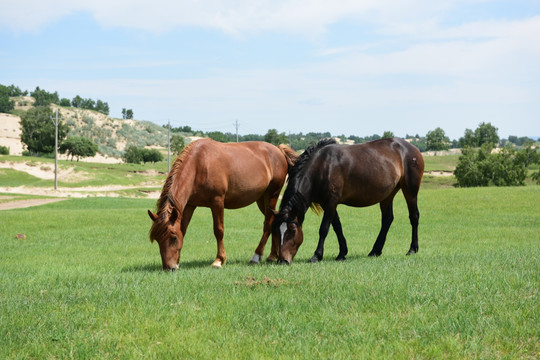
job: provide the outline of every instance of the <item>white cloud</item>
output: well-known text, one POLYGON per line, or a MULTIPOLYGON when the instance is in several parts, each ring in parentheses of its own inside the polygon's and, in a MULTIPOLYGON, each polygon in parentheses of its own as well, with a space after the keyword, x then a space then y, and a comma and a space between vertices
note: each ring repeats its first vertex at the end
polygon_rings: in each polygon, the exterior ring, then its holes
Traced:
POLYGON ((306 35, 323 32, 327 26, 341 19, 360 19, 369 23, 377 22, 386 26, 389 30, 393 28, 402 31, 425 17, 436 17, 442 11, 453 7, 466 0, 362 0, 340 0, 334 1, 318 0, 151 0, 93 0, 89 1, 53 0, 29 0, 25 1, 4 1, 0 3, 0 24, 8 28, 25 31, 36 30, 67 15, 78 12, 89 12, 102 26, 136 28, 154 32, 164 32, 176 27, 193 26, 218 29, 232 35, 264 30, 291 32, 306 35))

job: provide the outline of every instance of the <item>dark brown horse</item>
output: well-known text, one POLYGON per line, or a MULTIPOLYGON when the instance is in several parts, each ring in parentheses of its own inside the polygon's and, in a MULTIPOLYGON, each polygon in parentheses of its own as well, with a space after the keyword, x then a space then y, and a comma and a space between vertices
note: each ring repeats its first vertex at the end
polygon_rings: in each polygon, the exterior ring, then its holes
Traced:
MULTIPOLYGON (((153 222, 150 232, 150 239, 158 242, 162 260, 163 269, 177 269, 185 235, 194 211, 198 206, 210 208, 213 216, 214 232, 217 242, 217 257, 211 266, 220 267, 227 261, 223 240, 224 232, 224 208, 233 209, 244 207, 256 202, 264 217, 263 235, 251 261, 258 262, 261 258, 268 238, 271 232, 272 211, 276 206, 278 198, 289 169, 297 158, 297 154, 289 147, 285 145, 275 146, 265 142, 222 143, 207 139, 201 139, 190 144, 183 150, 174 163, 164 185, 160 198, 157 203, 157 215, 148 210, 149 215, 153 222)), ((277 260, 278 255, 279 241, 273 237, 271 253, 268 260, 277 260)))
POLYGON ((319 232, 319 241, 316 251, 310 261, 315 262, 322 260, 325 240, 331 223, 338 238, 339 246, 339 254, 336 260, 345 260, 348 251, 340 220, 336 209, 339 203, 355 207, 365 207, 379 203, 382 215, 382 227, 369 256, 377 256, 381 255, 388 231, 393 219, 393 198, 401 188, 408 206, 410 222, 412 226, 412 240, 408 255, 418 252, 418 236, 417 232, 419 217, 417 197, 424 169, 424 163, 421 153, 416 147, 401 139, 384 139, 357 145, 337 145, 333 139, 322 140, 317 144, 310 147, 301 155, 289 173, 289 181, 273 226, 274 234, 281 237, 280 261, 290 264, 303 240, 302 225, 306 211, 311 206, 321 206, 324 212, 319 232))

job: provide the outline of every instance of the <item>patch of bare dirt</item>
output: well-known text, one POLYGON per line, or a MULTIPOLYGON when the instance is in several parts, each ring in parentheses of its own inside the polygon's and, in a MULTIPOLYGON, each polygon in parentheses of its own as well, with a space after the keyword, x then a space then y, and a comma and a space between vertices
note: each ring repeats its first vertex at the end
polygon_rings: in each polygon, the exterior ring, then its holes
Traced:
MULTIPOLYGON (((56 190, 52 188, 43 188, 21 186, 17 187, 0 187, 0 193, 22 194, 48 196, 53 197, 70 197, 74 198, 93 197, 115 197, 126 196, 118 192, 126 190, 141 189, 141 186, 111 186, 77 187, 63 188, 61 187, 56 190)), ((159 198, 161 192, 151 189, 146 190, 142 190, 142 192, 146 198, 151 198, 155 199, 159 198)))
POLYGON ((453 172, 451 171, 428 171, 424 174, 439 177, 448 177, 453 175, 453 172))
MULTIPOLYGON (((54 172, 54 166, 48 163, 32 162, 0 162, 0 168, 6 168, 15 170, 25 172, 35 177, 46 180, 53 180, 55 175, 54 172)), ((63 181, 70 182, 74 182, 86 179, 90 176, 88 173, 80 172, 75 172, 73 167, 65 169, 60 168, 59 166, 58 175, 63 181)))
MULTIPOLYGON (((21 208, 25 208, 29 207, 42 205, 55 202, 67 200, 63 198, 55 198, 53 199, 31 199, 17 200, 0 203, 0 210, 7 210, 21 208)), ((5 198, 7 197, 2 197, 5 198)))

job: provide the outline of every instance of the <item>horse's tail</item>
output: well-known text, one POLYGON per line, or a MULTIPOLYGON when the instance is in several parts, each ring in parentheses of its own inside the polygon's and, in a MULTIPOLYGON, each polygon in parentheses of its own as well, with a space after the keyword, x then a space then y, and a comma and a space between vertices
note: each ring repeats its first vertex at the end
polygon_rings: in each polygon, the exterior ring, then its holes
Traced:
POLYGON ((287 145, 283 144, 281 144, 277 147, 281 150, 285 157, 287 161, 289 170, 294 166, 299 156, 292 148, 287 145))
POLYGON ((321 205, 317 203, 313 202, 312 204, 311 202, 310 208, 315 214, 319 216, 324 210, 323 209, 321 205))

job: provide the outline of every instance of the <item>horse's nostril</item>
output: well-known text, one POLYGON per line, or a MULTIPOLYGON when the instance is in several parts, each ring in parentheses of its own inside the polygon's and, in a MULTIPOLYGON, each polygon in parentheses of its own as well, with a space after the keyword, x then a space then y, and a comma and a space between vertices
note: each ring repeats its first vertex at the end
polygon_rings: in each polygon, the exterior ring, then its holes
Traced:
POLYGON ((278 262, 278 264, 283 265, 283 264, 290 265, 289 261, 288 261, 284 259, 280 259, 278 262))

